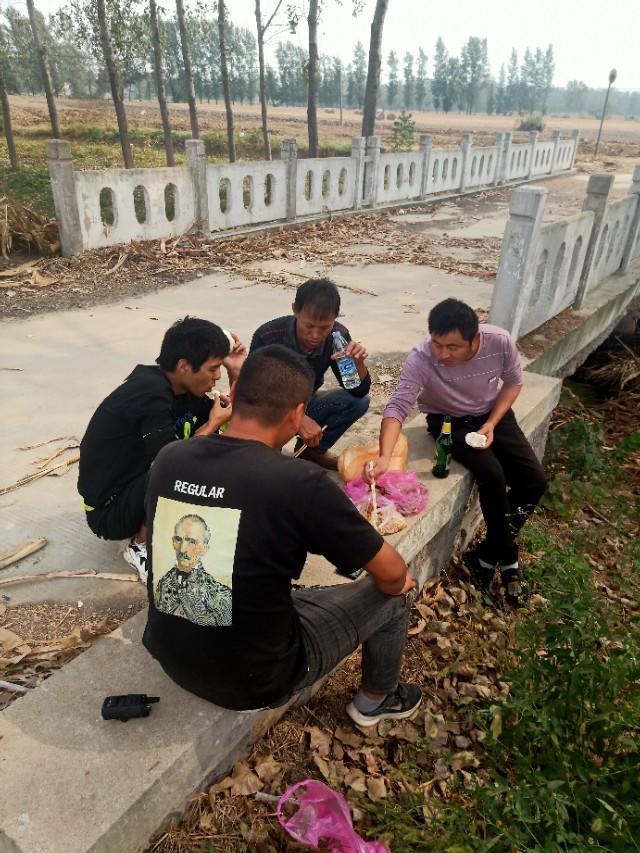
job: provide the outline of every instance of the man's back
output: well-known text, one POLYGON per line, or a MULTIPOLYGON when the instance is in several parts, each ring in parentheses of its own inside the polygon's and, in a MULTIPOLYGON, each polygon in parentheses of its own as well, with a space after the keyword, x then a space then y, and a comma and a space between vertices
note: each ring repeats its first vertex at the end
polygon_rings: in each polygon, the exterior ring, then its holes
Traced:
POLYGON ((212 403, 207 399, 200 400, 188 394, 175 397, 168 379, 159 367, 150 365, 138 365, 121 385, 105 398, 93 414, 81 443, 78 488, 86 504, 99 508, 128 483, 147 470, 160 448, 177 437, 186 437, 206 420, 212 403))
MULTIPOLYGON (((342 570, 355 570, 373 558, 382 545, 380 535, 364 521, 338 487, 318 467, 286 457, 261 442, 213 435, 163 449, 151 471, 146 512, 150 527, 150 610, 144 643, 173 679, 187 689, 221 705, 239 710, 267 705, 282 699, 307 670, 298 617, 291 601, 291 581, 301 574, 308 551, 323 554, 342 570), (190 557, 218 583, 230 589, 232 612, 231 625, 210 615, 201 617, 163 612, 158 590, 161 578, 190 557), (187 538, 179 526, 187 521, 193 526, 187 538)), ((186 590, 192 579, 188 571, 179 572, 186 590)))

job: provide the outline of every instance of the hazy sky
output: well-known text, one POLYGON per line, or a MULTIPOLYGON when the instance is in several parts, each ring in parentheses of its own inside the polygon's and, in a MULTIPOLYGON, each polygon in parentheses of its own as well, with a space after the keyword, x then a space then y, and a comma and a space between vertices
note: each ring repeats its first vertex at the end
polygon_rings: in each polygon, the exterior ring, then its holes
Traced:
MULTIPOLYGON (((581 80, 593 87, 606 87, 610 68, 615 67, 618 72, 616 87, 622 89, 640 89, 640 0, 530 0, 526 3, 506 0, 438 0, 390 0, 384 28, 383 51, 385 58, 390 50, 416 53, 421 46, 429 56, 429 75, 437 36, 441 36, 450 52, 457 54, 470 34, 487 38, 492 72, 497 75, 501 62, 507 63, 512 49, 516 48, 520 58, 525 48, 553 44, 556 57, 555 84, 564 85, 571 79, 581 80)), ((371 19, 375 0, 365 0, 364 12, 356 19, 351 14, 352 0, 342 0, 341 6, 334 0, 325 0, 319 35, 319 52, 340 56, 345 62, 350 60, 355 43, 360 40, 368 47, 371 19)), ((255 29, 254 0, 227 0, 227 6, 234 23, 255 29)), ((36 0, 36 6, 47 14, 62 5, 61 0, 36 0)), ((291 36, 284 32, 282 37, 305 43, 305 22, 301 22, 299 36, 291 36)), ((261 0, 265 14, 274 7, 276 0, 261 0)), ((26 11, 24 0, 7 0, 13 5, 26 11)), ((160 0, 166 9, 173 9, 172 0, 160 0)))

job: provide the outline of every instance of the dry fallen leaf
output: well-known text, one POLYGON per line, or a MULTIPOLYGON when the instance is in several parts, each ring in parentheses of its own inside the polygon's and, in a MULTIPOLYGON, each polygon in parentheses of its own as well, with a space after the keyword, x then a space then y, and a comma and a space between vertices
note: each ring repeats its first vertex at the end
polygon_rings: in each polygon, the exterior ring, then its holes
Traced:
POLYGON ((310 736, 310 746, 311 750, 317 751, 319 755, 326 758, 330 754, 332 738, 328 733, 315 726, 305 727, 304 731, 308 732, 310 736))
POLYGON ((238 762, 234 770, 230 791, 232 796, 246 796, 251 795, 262 789, 263 783, 251 769, 246 762, 238 762))
POLYGON ((340 727, 337 727, 335 731, 335 737, 344 744, 356 749, 362 746, 363 742, 363 737, 352 731, 347 730, 340 727))
POLYGON ((367 792, 370 799, 374 802, 378 802, 387 797, 386 783, 383 777, 371 776, 367 778, 366 783, 367 792))
POLYGON ((256 773, 263 782, 269 782, 276 778, 282 771, 282 765, 278 762, 271 755, 256 765, 255 770, 256 773))
POLYGON ((364 772, 358 768, 352 767, 346 771, 344 779, 344 784, 349 787, 358 792, 363 793, 367 792, 367 785, 364 772))

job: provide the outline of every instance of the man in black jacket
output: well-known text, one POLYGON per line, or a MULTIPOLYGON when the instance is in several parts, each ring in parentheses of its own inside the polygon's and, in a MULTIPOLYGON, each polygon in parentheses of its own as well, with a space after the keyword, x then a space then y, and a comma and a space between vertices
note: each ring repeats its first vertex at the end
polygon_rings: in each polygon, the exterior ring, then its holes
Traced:
POLYGON ((177 439, 187 439, 193 434, 208 435, 218 431, 231 415, 230 398, 220 394, 214 402, 207 396, 219 378, 221 365, 226 367, 231 382, 236 379, 246 354, 245 346, 208 320, 186 317, 174 324, 165 334, 156 365, 138 365, 122 384, 101 403, 93 414, 81 443, 78 488, 82 498, 88 525, 97 536, 109 540, 131 539, 123 557, 146 581, 146 534, 144 501, 149 469, 158 452, 167 444, 177 439))
POLYGON ((275 319, 260 326, 254 334, 251 345, 251 352, 271 344, 280 344, 305 357, 314 374, 314 392, 300 427, 297 449, 304 443, 308 446, 301 456, 327 469, 337 469, 337 457, 328 451, 348 428, 365 414, 369 406, 370 375, 365 363, 368 354, 363 344, 352 340, 348 329, 336 320, 340 311, 340 296, 336 285, 328 279, 310 279, 299 287, 292 307, 293 314, 275 319), (354 360, 359 381, 356 387, 346 388, 335 351, 334 338, 339 334, 347 345, 342 354, 354 360), (326 372, 330 367, 341 387, 334 390, 320 392, 326 372))

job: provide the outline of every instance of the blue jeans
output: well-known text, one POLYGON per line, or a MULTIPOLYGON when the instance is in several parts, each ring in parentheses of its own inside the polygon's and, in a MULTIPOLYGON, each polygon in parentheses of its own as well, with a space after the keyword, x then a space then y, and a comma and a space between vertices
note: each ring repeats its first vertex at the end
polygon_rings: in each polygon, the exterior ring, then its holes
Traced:
POLYGON ((368 396, 357 398, 341 388, 335 390, 319 392, 314 395, 307 406, 306 414, 321 426, 326 426, 322 439, 317 448, 321 452, 325 452, 334 445, 347 429, 367 412, 370 400, 368 396))

